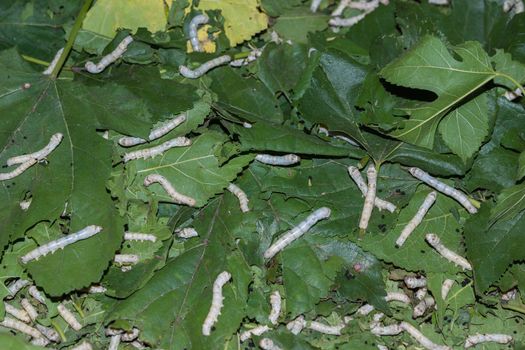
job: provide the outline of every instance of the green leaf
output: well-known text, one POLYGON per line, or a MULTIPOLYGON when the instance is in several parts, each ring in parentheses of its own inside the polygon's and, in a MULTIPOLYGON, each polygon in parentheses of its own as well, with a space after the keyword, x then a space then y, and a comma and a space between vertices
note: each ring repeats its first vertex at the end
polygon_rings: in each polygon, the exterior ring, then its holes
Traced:
POLYGON ((466 178, 466 185, 468 189, 472 191, 479 188, 488 189, 494 191, 498 191, 504 188, 514 185, 517 177, 518 154, 500 147, 497 147, 485 154, 480 154, 475 160, 469 173, 466 178))
POLYGON ((505 220, 513 217, 523 210, 525 207, 525 184, 520 184, 502 190, 498 196, 496 205, 491 209, 490 219, 492 223, 498 220, 505 220))
POLYGON ((312 13, 308 8, 302 7, 293 8, 282 13, 277 19, 273 27, 279 36, 285 40, 291 40, 292 42, 305 43, 307 42, 307 37, 309 33, 323 30, 328 27, 329 16, 321 13, 312 13))
POLYGON ((518 171, 516 180, 521 180, 525 175, 525 151, 523 152, 521 152, 518 159, 518 171))

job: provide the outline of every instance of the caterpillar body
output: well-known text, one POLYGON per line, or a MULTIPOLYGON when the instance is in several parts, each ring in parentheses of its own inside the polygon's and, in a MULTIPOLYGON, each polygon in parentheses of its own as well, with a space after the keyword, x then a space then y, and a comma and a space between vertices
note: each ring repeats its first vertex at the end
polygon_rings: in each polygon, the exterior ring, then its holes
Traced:
POLYGON ((289 154, 281 156, 275 156, 267 154, 259 154, 254 158, 258 161, 264 164, 284 166, 292 165, 300 162, 301 158, 298 156, 294 154, 289 154))
MULTIPOLYGON (((164 124, 152 130, 151 131, 148 137, 149 141, 153 141, 162 137, 167 134, 181 124, 187 119, 186 114, 182 114, 170 120, 164 124)), ((125 147, 129 147, 145 143, 148 141, 141 138, 135 137, 121 137, 118 142, 121 146, 125 147)))
POLYGON ((442 300, 446 300, 447 297, 455 281, 451 279, 446 279, 443 283, 441 289, 441 294, 442 300))
POLYGON ((391 301, 397 301, 406 304, 410 304, 410 298, 405 294, 401 292, 388 292, 384 299, 388 302, 391 301))
POLYGON ((20 321, 11 318, 6 316, 0 323, 0 327, 1 326, 15 330, 16 330, 35 338, 42 338, 43 336, 38 330, 20 321))
POLYGON ((425 298, 428 292, 428 289, 426 287, 422 287, 416 291, 415 296, 416 299, 421 301, 422 300, 425 298))
POLYGON ((273 342, 274 341, 268 338, 264 338, 260 340, 259 345, 263 350, 283 350, 273 342))
POLYGON ((211 333, 211 329, 217 320, 223 305, 223 300, 222 289, 225 284, 231 279, 231 275, 228 271, 223 271, 218 275, 213 284, 212 303, 209 311, 203 323, 202 328, 202 334, 205 336, 209 336, 211 333))
POLYGON ((50 342, 47 338, 43 337, 41 338, 33 338, 30 343, 35 346, 39 346, 43 347, 47 346, 50 342))
POLYGON ((435 301, 432 297, 428 296, 427 296, 416 305, 413 310, 413 319, 423 316, 427 310, 435 306, 435 301))
POLYGON ((70 350, 93 350, 91 344, 85 341, 70 350))
POLYGON ((9 304, 4 302, 5 312, 13 316, 19 320, 26 323, 30 323, 32 321, 30 317, 26 311, 25 310, 21 310, 9 304))
POLYGON ((60 303, 57 307, 58 312, 62 318, 66 321, 70 327, 76 331, 78 331, 83 328, 82 327, 82 326, 73 314, 67 309, 63 303, 60 303))
POLYGON ((322 1, 323 0, 312 0, 310 8, 311 12, 316 13, 318 9, 322 1))
POLYGON ((501 344, 507 344, 513 341, 513 337, 505 334, 481 334, 477 333, 479 334, 472 335, 467 338, 465 342, 464 348, 469 348, 481 343, 489 342, 493 342, 501 344))
POLYGON ((27 211, 31 205, 32 199, 30 198, 31 199, 21 201, 19 204, 20 208, 24 211, 27 211))
POLYGON ((427 281, 425 277, 418 277, 420 278, 413 276, 405 276, 404 281, 405 285, 410 289, 415 289, 424 287, 427 285, 427 281))
POLYGON ((434 203, 438 194, 434 191, 433 191, 427 195, 424 201, 418 210, 416 214, 403 229, 400 235, 396 241, 396 246, 400 247, 403 245, 410 235, 423 220, 424 217, 427 213, 430 208, 434 203))
POLYGON ((243 342, 249 339, 254 335, 259 336, 270 330, 271 328, 266 325, 260 325, 252 329, 245 331, 241 334, 239 338, 241 342, 243 342))
POLYGON ((172 148, 177 147, 183 147, 191 145, 191 140, 185 137, 179 137, 174 139, 167 141, 157 146, 150 148, 131 152, 123 154, 123 160, 125 163, 131 160, 153 158, 159 155, 172 148))
POLYGON ((6 298, 10 299, 14 297, 19 291, 29 284, 30 284, 30 281, 23 279, 17 279, 14 283, 10 284, 8 288, 8 291, 10 295, 6 298))
POLYGON ((400 323, 400 327, 416 340, 420 345, 429 350, 451 350, 451 348, 447 346, 442 346, 434 343, 429 339, 422 334, 417 328, 408 323, 404 321, 400 323))
POLYGON ((46 338, 55 343, 60 342, 61 338, 57 331, 56 332, 53 328, 44 326, 39 324, 36 324, 36 329, 37 327, 38 331, 42 333, 46 338))
POLYGON ((101 293, 105 293, 107 290, 108 289, 103 286, 99 285, 93 285, 88 289, 88 293, 93 294, 101 293))
POLYGON ((252 62, 256 60, 257 60, 257 58, 261 56, 263 50, 259 49, 254 49, 256 50, 252 50, 246 58, 242 58, 234 60, 230 62, 230 66, 235 67, 239 67, 247 65, 252 62))
POLYGON ((59 60, 61 55, 62 55, 64 48, 62 48, 58 50, 48 67, 42 74, 47 75, 51 75, 59 60))
POLYGON ((86 62, 85 68, 89 73, 96 74, 100 73, 108 66, 120 58, 124 53, 127 49, 128 45, 134 40, 130 35, 124 38, 112 52, 102 58, 98 64, 96 64, 90 61, 86 62))
POLYGON ((135 264, 139 261, 139 256, 135 254, 116 254, 114 257, 114 262, 118 264, 124 265, 135 264))
POLYGON ((23 298, 20 302, 22 307, 26 312, 28 315, 30 319, 30 321, 35 321, 38 316, 38 312, 37 311, 30 302, 27 298, 23 298))
POLYGON ((271 324, 277 325, 277 321, 280 315, 281 309, 281 304, 282 302, 281 297, 279 291, 275 291, 271 294, 270 299, 271 309, 270 313, 268 317, 271 324))
POLYGON ((157 174, 149 174, 144 180, 144 185, 147 187, 154 183, 159 183, 164 189, 175 203, 180 204, 191 206, 196 206, 196 200, 188 196, 181 194, 175 190, 173 186, 166 178, 161 175, 157 174))
POLYGON ((6 173, 0 173, 0 181, 3 181, 12 179, 20 175, 32 166, 37 163, 37 159, 32 158, 26 162, 19 165, 17 168, 10 172, 6 173))
POLYGON ((198 233, 194 228, 188 227, 184 228, 175 230, 175 232, 178 237, 187 239, 188 238, 197 237, 198 235, 198 233))
POLYGON ((372 305, 370 304, 366 304, 362 306, 355 312, 359 315, 365 316, 369 314, 376 308, 372 305))
POLYGON ((239 199, 240 207, 241 211, 244 213, 249 212, 249 209, 250 210, 248 205, 249 201, 247 196, 245 192, 233 183, 230 183, 227 189, 239 199))
POLYGON ((289 322, 286 326, 286 327, 292 334, 296 335, 300 333, 304 328, 306 326, 306 322, 303 316, 301 315, 294 320, 289 322))
POLYGON ((147 142, 147 140, 138 137, 134 137, 126 136, 125 137, 121 137, 118 141, 119 145, 123 146, 124 147, 131 147, 136 145, 143 144, 147 142))
POLYGON ((447 5, 449 4, 449 0, 428 0, 429 4, 440 5, 447 5))
MULTIPOLYGON (((353 166, 348 166, 348 172, 351 177, 354 181, 363 195, 366 196, 368 191, 368 187, 365 182, 358 169, 353 166)), ((392 213, 396 210, 396 206, 388 201, 376 197, 374 201, 374 205, 380 210, 385 209, 392 213)))
POLYGON ((264 258, 270 259, 287 246, 307 232, 309 229, 319 221, 325 219, 329 217, 331 213, 330 209, 326 207, 323 207, 316 210, 311 214, 303 221, 283 235, 264 252, 264 258))
POLYGON ((512 101, 516 99, 521 96, 522 96, 522 92, 520 88, 517 88, 516 90, 510 91, 505 92, 503 96, 509 101, 512 101))
POLYGON ((135 328, 132 328, 132 330, 121 334, 121 341, 126 342, 130 342, 135 340, 138 336, 140 332, 139 329, 135 328))
POLYGON ((377 336, 388 336, 400 334, 403 330, 400 326, 399 324, 392 324, 394 325, 384 326, 377 325, 371 328, 371 333, 377 336))
POLYGON ((200 77, 206 73, 210 70, 221 65, 223 65, 231 61, 231 57, 229 55, 225 55, 218 57, 204 63, 199 67, 194 70, 192 70, 182 64, 179 68, 180 74, 186 78, 192 79, 196 79, 200 77))
POLYGON ((517 295, 518 290, 514 288, 503 294, 501 296, 500 300, 503 302, 508 302, 515 299, 517 295))
POLYGON ((155 235, 142 233, 132 232, 125 232, 124 235, 124 240, 137 241, 147 241, 156 242, 157 238, 155 235))
POLYGON ((110 343, 108 347, 108 350, 118 350, 119 344, 120 346, 121 335, 119 334, 115 335, 114 334, 111 338, 110 343))
POLYGON ((32 159, 41 160, 45 158, 58 147, 61 142, 63 138, 63 133, 56 133, 51 136, 49 143, 42 149, 33 153, 19 156, 12 157, 7 160, 7 165, 10 166, 17 164, 21 164, 29 161, 32 159))
POLYGON ((190 42, 194 51, 197 52, 202 52, 202 48, 198 37, 198 26, 204 24, 208 23, 209 19, 207 15, 202 14, 196 16, 191 19, 189 26, 189 32, 190 42))
POLYGON ((426 241, 441 255, 446 259, 451 262, 458 266, 462 267, 464 269, 468 270, 472 270, 470 263, 464 258, 444 246, 437 235, 430 233, 426 235, 426 241))
POLYGON ((65 247, 78 241, 86 239, 91 237, 102 231, 102 227, 94 225, 90 225, 75 233, 69 235, 50 242, 43 245, 31 251, 25 255, 21 258, 21 262, 25 264, 26 263, 33 260, 37 260, 41 257, 54 252, 59 249, 64 249, 65 247))
POLYGON ((247 122, 243 122, 243 124, 242 124, 244 128, 252 128, 252 124, 247 122))
POLYGON ((307 322, 307 327, 312 330, 316 331, 320 333, 331 335, 341 335, 341 331, 346 325, 344 322, 339 325, 334 326, 330 326, 316 321, 309 321, 311 322, 307 322))
POLYGON ((359 228, 362 230, 366 230, 373 210, 376 194, 376 190, 377 172, 374 165, 370 164, 367 170, 367 175, 368 185, 367 192, 364 203, 359 224, 359 228))
POLYGON ((342 18, 338 17, 332 18, 328 21, 331 26, 340 27, 350 27, 356 24, 365 18, 367 13, 363 13, 349 18, 342 18))
POLYGON ((464 207, 469 213, 474 214, 477 212, 477 208, 472 204, 467 196, 460 191, 438 180, 422 170, 418 168, 413 167, 409 169, 411 175, 437 190, 442 193, 453 198, 464 207))
POLYGON ((46 303, 45 297, 43 296, 37 288, 37 287, 33 285, 29 287, 28 292, 33 298, 42 304, 45 305, 46 303))

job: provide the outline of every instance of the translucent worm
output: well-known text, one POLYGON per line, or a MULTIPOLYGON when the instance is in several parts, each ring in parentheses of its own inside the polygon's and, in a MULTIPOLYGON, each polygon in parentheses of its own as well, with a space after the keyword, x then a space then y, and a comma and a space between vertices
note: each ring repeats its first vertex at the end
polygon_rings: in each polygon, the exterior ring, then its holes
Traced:
POLYGON ((139 256, 135 254, 116 254, 114 257, 114 262, 118 264, 136 264, 139 260, 139 256))
POLYGON ((176 191, 172 184, 163 176, 158 174, 149 174, 144 180, 144 185, 149 186, 154 183, 159 183, 164 189, 175 203, 180 204, 191 206, 196 206, 196 200, 188 196, 182 194, 176 191))
POLYGON ((46 70, 42 72, 44 73, 41 74, 47 75, 51 75, 57 64, 63 52, 64 48, 62 48, 58 50, 53 59, 46 70))
POLYGON ((206 73, 210 70, 221 65, 223 65, 231 61, 231 57, 229 55, 225 55, 218 57, 204 63, 199 67, 194 70, 192 70, 182 64, 179 68, 180 74, 185 77, 191 79, 196 79, 200 77, 206 73))
POLYGON ((304 316, 300 315, 295 319, 289 322, 286 326, 286 327, 292 334, 296 335, 300 333, 306 326, 306 322, 304 318, 304 316))
POLYGON ((316 210, 311 214, 303 221, 283 235, 264 252, 264 258, 270 259, 287 246, 307 232, 309 229, 319 221, 325 219, 329 217, 331 213, 330 209, 326 207, 323 207, 316 210))
POLYGON ((245 192, 233 183, 230 183, 227 188, 228 190, 229 191, 237 197, 239 201, 241 212, 245 213, 250 211, 249 206, 248 207, 249 200, 245 192))
POLYGON ((55 343, 60 342, 61 339, 60 336, 56 330, 50 327, 47 327, 39 324, 35 324, 36 327, 46 338, 55 343))
POLYGON ((458 266, 462 267, 463 269, 472 270, 470 263, 464 258, 453 252, 444 246, 437 235, 430 233, 426 235, 426 239, 429 244, 441 255, 446 259, 458 266))
POLYGON ((258 154, 254 159, 264 164, 284 166, 291 165, 292 165, 300 162, 301 158, 298 156, 294 154, 289 154, 281 156, 275 156, 267 154, 258 154))
POLYGON ((31 251, 25 255, 21 258, 21 262, 25 264, 26 263, 32 260, 37 260, 41 257, 46 255, 50 253, 53 253, 59 249, 64 249, 65 247, 78 241, 86 239, 91 237, 102 231, 102 227, 94 225, 90 225, 77 232, 58 239, 45 244, 31 251))
POLYGON ((428 296, 427 296, 416 305, 413 310, 413 318, 417 318, 423 316, 427 310, 431 308, 435 305, 435 301, 432 297, 428 296))
POLYGON ((37 159, 30 159, 30 160, 24 163, 20 164, 17 168, 10 172, 6 173, 0 173, 0 181, 3 181, 12 179, 20 175, 32 166, 37 163, 37 159))
POLYGON ((377 172, 374 165, 370 164, 367 170, 367 175, 368 185, 367 192, 364 203, 359 224, 359 229, 366 230, 373 210, 376 194, 376 190, 377 172))
POLYGON ((268 317, 270 322, 271 323, 275 325, 276 325, 281 312, 281 297, 279 291, 274 291, 271 295, 270 297, 271 311, 268 317))
POLYGON ((464 348, 469 348, 481 343, 492 342, 503 344, 507 344, 513 341, 513 337, 505 334, 481 334, 477 333, 468 337, 465 342, 464 348))
POLYGON ((26 323, 30 323, 31 319, 27 312, 24 310, 19 309, 9 304, 4 302, 5 312, 13 316, 19 320, 26 323))
MULTIPOLYGON (((353 166, 348 166, 348 172, 350 176, 356 184, 363 195, 365 197, 368 191, 368 188, 358 168, 353 166)), ((396 206, 388 201, 376 197, 374 201, 374 205, 380 210, 385 209, 390 212, 394 212, 396 210, 396 206)))
POLYGON ((388 302, 392 301, 396 301, 407 304, 410 304, 410 298, 405 294, 401 292, 388 292, 384 299, 388 302))
POLYGON ((66 308, 64 304, 60 303, 57 307, 58 312, 62 318, 66 321, 70 327, 76 331, 78 331, 83 328, 82 327, 82 326, 78 321, 71 311, 70 311, 66 308))
POLYGON ((426 337, 416 328, 410 324, 406 322, 401 322, 400 327, 416 340, 420 345, 429 350, 451 350, 451 347, 439 345, 434 343, 426 337))
POLYGON ((427 285, 427 281, 425 277, 405 276, 404 281, 405 285, 410 289, 415 289, 419 288, 424 287, 427 285))
POLYGON ((91 344, 85 341, 75 347, 70 349, 71 350, 93 350, 91 344))
POLYGON ((441 294, 442 300, 446 300, 447 297, 455 281, 451 279, 446 279, 443 283, 441 289, 441 294))
POLYGON ((209 312, 204 321, 202 327, 202 334, 205 336, 209 336, 211 333, 211 329, 217 320, 223 305, 223 300, 222 289, 225 284, 231 279, 231 274, 226 271, 222 271, 217 277, 213 284, 212 299, 211 306, 209 312))
POLYGON ((157 146, 145 149, 135 151, 126 153, 123 156, 123 161, 127 162, 131 160, 153 158, 163 153, 172 148, 177 147, 183 147, 191 145, 191 140, 185 137, 180 137, 167 141, 157 146))
POLYGON ((273 342, 274 341, 268 338, 264 338, 260 340, 259 345, 263 350, 283 350, 273 342))
POLYGON ((197 52, 202 52, 202 48, 198 37, 198 26, 201 25, 208 23, 209 19, 205 14, 201 14, 192 18, 189 25, 189 32, 190 42, 194 51, 197 52))
POLYGON ((184 228, 175 230, 175 233, 178 237, 188 239, 186 238, 190 238, 198 236, 198 233, 194 228, 188 227, 184 228))
POLYGON ((36 152, 29 154, 18 156, 12 157, 7 160, 7 165, 10 166, 17 164, 21 164, 29 161, 33 159, 41 160, 45 158, 55 149, 56 149, 61 142, 63 138, 63 133, 57 133, 52 135, 50 140, 48 144, 42 149, 36 152))
MULTIPOLYGON (((181 124, 187 119, 186 114, 181 114, 160 126, 156 128, 152 129, 148 137, 149 142, 160 138, 167 134, 181 124)), ((118 142, 121 146, 125 147, 129 147, 145 143, 148 141, 142 138, 134 137, 121 137, 118 142)))
POLYGON ((438 194, 434 190, 428 194, 413 218, 409 222, 403 229, 400 235, 396 241, 396 246, 401 247, 405 242, 418 225, 422 222, 424 217, 427 213, 430 208, 434 203, 438 194))
POLYGON ((130 35, 124 38, 112 52, 102 58, 98 64, 96 64, 90 61, 86 62, 85 68, 89 73, 96 74, 100 73, 108 66, 113 63, 121 57, 127 49, 128 45, 134 40, 130 35))
POLYGON ((311 329, 320 333, 332 335, 341 335, 341 331, 346 325, 347 324, 343 322, 340 324, 335 326, 331 326, 315 321, 309 321, 311 322, 307 322, 307 326, 310 330, 311 329))
POLYGON ((0 322, 0 326, 11 329, 16 330, 35 338, 42 338, 43 336, 38 330, 20 321, 10 318, 6 316, 3 321, 0 322))
POLYGON ((438 180, 422 170, 415 167, 409 169, 411 175, 425 183, 434 188, 438 191, 444 194, 453 198, 464 207, 466 208, 469 213, 473 214, 477 212, 477 208, 472 204, 467 196, 460 191, 438 180))
POLYGON ((244 331, 239 337, 240 341, 243 342, 249 339, 254 335, 259 336, 272 329, 266 325, 260 325, 252 329, 244 331))
POLYGON ((23 279, 17 279, 14 283, 10 284, 8 288, 8 291, 10 295, 6 298, 10 299, 14 297, 19 291, 29 284, 30 284, 30 281, 23 279))
POLYGON ((132 232, 125 232, 124 235, 124 240, 137 241, 147 241, 156 242, 157 238, 155 235, 142 233, 132 232))
POLYGON ((30 318, 30 321, 35 321, 38 316, 38 312, 37 311, 30 302, 27 298, 22 298, 24 299, 21 299, 20 303, 22 307, 26 312, 30 318))

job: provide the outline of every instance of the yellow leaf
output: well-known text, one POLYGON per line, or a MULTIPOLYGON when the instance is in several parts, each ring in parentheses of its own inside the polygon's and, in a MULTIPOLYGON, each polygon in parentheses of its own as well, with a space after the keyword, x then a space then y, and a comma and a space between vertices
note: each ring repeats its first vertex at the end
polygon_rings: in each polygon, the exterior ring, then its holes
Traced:
POLYGON ((198 9, 203 10, 209 10, 220 9, 225 19, 225 33, 230 42, 231 46, 235 46, 240 43, 251 38, 254 35, 267 28, 268 24, 268 19, 266 15, 259 10, 259 4, 257 0, 200 0, 198 9))
POLYGON ((98 0, 94 6, 89 11, 83 23, 83 29, 87 30, 112 38, 115 34, 117 29, 122 28, 126 28, 135 31, 140 27, 144 27, 153 33, 165 29, 167 22, 163 0, 98 0))
MULTIPOLYGON (((214 53, 216 50, 216 43, 208 37, 208 29, 210 28, 209 24, 204 26, 198 29, 198 36, 203 52, 210 53, 214 53)), ((188 53, 193 52, 192 45, 191 47, 191 43, 188 39, 187 44, 187 51, 188 53)), ((213 36, 215 38, 219 36, 219 33, 214 33, 213 36)))

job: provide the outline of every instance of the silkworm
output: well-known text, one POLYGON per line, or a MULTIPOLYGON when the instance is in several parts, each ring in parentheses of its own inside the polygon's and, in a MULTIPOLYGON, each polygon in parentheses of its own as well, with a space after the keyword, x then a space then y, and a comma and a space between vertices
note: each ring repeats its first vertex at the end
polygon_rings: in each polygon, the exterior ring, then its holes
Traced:
POLYGON ((46 303, 45 297, 43 296, 37 288, 37 287, 33 285, 29 287, 28 292, 33 298, 42 304, 45 305, 46 303))
POLYGON ((362 20, 366 17, 367 13, 363 13, 349 18, 345 18, 335 17, 330 19, 329 21, 329 25, 339 27, 350 27, 356 24, 362 20))
POLYGON ((21 201, 19 204, 20 208, 24 211, 27 211, 31 205, 32 199, 31 197, 30 199, 21 201))
POLYGON ((245 213, 250 211, 249 206, 248 207, 249 200, 245 192, 233 183, 230 183, 227 188, 228 192, 229 191, 237 197, 239 201, 241 212, 245 213))
POLYGON ((405 294, 401 292, 388 292, 384 299, 388 302, 392 301, 396 301, 407 304, 410 304, 410 298, 405 294))
POLYGON ((241 334, 239 338, 241 342, 243 342, 251 338, 253 336, 251 335, 259 336, 272 329, 266 325, 260 325, 252 329, 245 331, 241 334))
POLYGON ((344 11, 350 4, 353 0, 341 0, 336 8, 331 14, 332 17, 337 17, 342 15, 344 11))
POLYGON ((120 146, 126 147, 130 147, 135 146, 141 144, 143 144, 147 142, 147 140, 137 137, 126 136, 124 137, 119 138, 118 142, 120 146))
POLYGON ((118 335, 113 335, 110 340, 110 343, 108 347, 108 350, 118 350, 119 344, 120 344, 121 336, 120 334, 116 334, 118 335))
POLYGON ((93 350, 91 344, 85 341, 75 347, 69 350, 93 350))
POLYGON ((199 67, 194 70, 192 70, 182 64, 179 68, 180 74, 186 78, 192 79, 196 79, 200 77, 206 73, 210 70, 214 68, 227 63, 231 61, 231 57, 229 55, 225 55, 215 58, 204 63, 199 67))
POLYGON ((188 228, 184 228, 175 230, 176 235, 181 238, 190 238, 198 236, 198 232, 193 228, 187 227, 188 228))
POLYGON ((192 18, 189 25, 189 32, 190 42, 194 51, 197 52, 202 52, 202 48, 198 37, 198 26, 201 25, 208 23, 209 19, 205 14, 201 14, 192 18))
POLYGON ((304 318, 304 316, 300 315, 295 319, 289 322, 286 326, 286 327, 292 334, 296 335, 300 333, 304 328, 306 326, 306 322, 304 318))
POLYGON ((67 246, 77 242, 91 237, 102 231, 102 227, 94 225, 90 225, 81 230, 77 232, 58 239, 45 244, 31 251, 25 255, 21 258, 21 262, 25 264, 32 260, 37 260, 41 257, 54 252, 59 249, 63 249, 67 246))
POLYGON ((125 163, 131 160, 153 158, 163 153, 172 148, 177 147, 183 147, 191 145, 191 140, 185 137, 177 137, 177 138, 167 141, 157 146, 127 153, 123 154, 123 160, 125 163))
POLYGON ((64 48, 62 48, 58 50, 53 59, 46 70, 42 72, 44 73, 41 74, 47 75, 51 75, 57 64, 63 52, 64 48))
POLYGON ((107 290, 108 289, 103 286, 99 285, 93 285, 88 289, 88 293, 93 294, 101 293, 105 293, 107 290))
POLYGON ((203 323, 202 328, 202 334, 205 336, 209 336, 211 333, 211 329, 216 321, 218 320, 218 316, 220 315, 220 311, 223 305, 223 300, 222 289, 225 284, 231 279, 231 275, 228 271, 223 271, 218 275, 213 284, 212 297, 212 301, 210 309, 203 323))
POLYGON ((377 346, 378 350, 389 350, 388 347, 380 344, 377 344, 377 346))
POLYGON ((117 264, 136 264, 139 260, 139 256, 135 254, 116 254, 114 257, 114 262, 117 264))
POLYGON ((35 321, 38 317, 38 313, 37 311, 30 302, 27 298, 22 298, 24 299, 21 299, 20 303, 22 307, 26 312, 28 315, 30 319, 30 321, 35 321))
MULTIPOLYGON (((167 134, 185 121, 187 118, 186 114, 181 114, 160 126, 156 128, 152 129, 148 137, 149 142, 160 138, 167 134)), ((118 142, 121 146, 125 147, 129 147, 145 143, 148 141, 142 138, 134 137, 121 137, 118 142)))
POLYGON ((429 4, 440 5, 447 5, 449 4, 449 0, 428 0, 429 4))
POLYGON ((368 186, 363 207, 359 224, 359 229, 366 230, 373 210, 375 199, 376 194, 376 190, 377 172, 374 165, 370 164, 367 170, 367 174, 368 186))
POLYGON ((512 101, 516 99, 521 96, 522 96, 522 92, 520 88, 518 88, 513 91, 509 91, 505 92, 503 96, 509 101, 512 101))
POLYGON ((422 300, 414 307, 413 312, 413 318, 417 318, 423 316, 427 310, 431 308, 435 305, 435 301, 432 297, 428 296, 429 297, 426 297, 422 300))
POLYGON ((19 320, 26 323, 30 323, 31 319, 27 312, 24 310, 19 309, 9 304, 4 302, 5 312, 13 316, 19 320))
POLYGON ((341 330, 347 325, 344 322, 340 324, 335 326, 331 326, 315 321, 309 321, 311 322, 307 322, 307 326, 310 330, 311 329, 320 333, 332 335, 341 335, 341 330))
MULTIPOLYGON (((368 189, 367 185, 362 177, 360 172, 357 168, 353 166, 348 166, 348 172, 350 176, 356 184, 363 195, 366 196, 368 189)), ((396 210, 396 206, 394 204, 382 199, 375 197, 374 201, 374 205, 380 210, 384 209, 392 213, 396 210)))
POLYGON ((143 350, 147 349, 145 345, 141 342, 136 340, 136 341, 131 342, 130 345, 136 348, 136 349, 143 350))
POLYGON ((463 269, 472 270, 470 263, 464 258, 453 252, 444 246, 437 235, 429 233, 425 237, 427 242, 441 255, 446 259, 451 262, 458 266, 462 267, 463 269))
POLYGON ((56 330, 50 327, 48 327, 41 325, 37 323, 35 326, 46 338, 55 343, 60 342, 61 339, 60 336, 56 330))
POLYGON ((121 334, 121 341, 126 342, 130 342, 135 340, 138 336, 140 332, 139 329, 135 328, 132 328, 132 330, 121 334))
POLYGON ((164 176, 157 174, 149 174, 144 180, 144 185, 147 187, 154 183, 159 183, 164 189, 175 203, 180 204, 191 206, 196 206, 196 200, 188 196, 181 194, 175 190, 173 186, 164 176))
POLYGON ((12 179, 20 175, 32 166, 37 163, 37 159, 30 159, 30 160, 24 163, 20 164, 17 168, 10 172, 6 173, 0 173, 0 181, 3 181, 12 179))
POLYGON ((427 288, 425 287, 418 289, 415 294, 415 297, 416 299, 421 301, 422 300, 425 298, 428 292, 427 288))
POLYGON ((128 45, 134 40, 131 36, 126 36, 118 45, 112 52, 105 56, 100 60, 98 64, 96 64, 91 61, 86 62, 85 68, 89 73, 96 74, 100 73, 108 66, 113 63, 121 57, 127 49, 128 45))
POLYGON ((359 147, 359 144, 357 142, 350 138, 342 135, 335 135, 334 138, 342 140, 352 145, 353 146, 359 147))
POLYGON ((435 344, 426 337, 415 327, 408 323, 404 321, 400 323, 400 327, 416 340, 420 345, 429 350, 451 350, 451 348, 447 346, 443 346, 435 344))
POLYGON ((30 281, 23 279, 17 279, 16 281, 9 285, 8 289, 9 295, 6 297, 9 299, 13 298, 19 291, 29 284, 30 284, 30 281))
POLYGON ((355 312, 359 315, 365 316, 367 315, 375 309, 374 305, 366 304, 362 306, 355 312))
POLYGON ((124 235, 124 240, 137 241, 147 241, 156 242, 157 238, 155 235, 142 233, 134 232, 125 232, 124 235))
POLYGON ((254 159, 264 164, 284 166, 292 165, 300 162, 301 158, 298 156, 294 154, 289 154, 281 156, 275 156, 267 154, 258 154, 254 159))
POLYGON ((68 323, 70 327, 76 331, 79 331, 83 327, 76 318, 71 311, 68 310, 63 303, 60 303, 57 307, 58 312, 63 319, 68 323))
POLYGON ((36 329, 20 321, 11 318, 6 316, 3 321, 0 322, 0 326, 11 329, 16 330, 35 338, 40 338, 44 336, 36 329))
POLYGON ((477 212, 477 208, 472 204, 467 196, 460 191, 438 180, 422 170, 413 166, 409 171, 411 175, 418 179, 442 193, 453 198, 464 207, 469 213, 473 214, 477 212))
POLYGON ((451 279, 446 279, 443 283, 441 289, 441 294, 442 300, 446 300, 447 297, 455 281, 451 279))
POLYGON ((230 62, 230 66, 235 67, 240 67, 248 64, 254 61, 259 57, 260 57, 262 53, 262 49, 255 49, 251 51, 247 57, 234 60, 230 62))
POLYGON ((264 258, 269 259, 273 257, 287 246, 307 232, 309 229, 319 221, 325 219, 329 217, 331 213, 330 209, 326 207, 321 207, 308 216, 305 220, 301 222, 286 233, 282 236, 274 243, 264 252, 264 258))
POLYGON ((489 342, 493 342, 501 344, 507 344, 513 341, 513 337, 505 334, 481 334, 477 333, 468 337, 465 342, 464 348, 469 348, 481 343, 489 342))
POLYGON ((259 345, 263 350, 283 350, 273 342, 274 341, 268 338, 264 338, 260 340, 259 345))
POLYGON ((279 291, 275 291, 271 294, 270 299, 271 309, 270 313, 268 317, 271 324, 277 325, 277 321, 280 315, 281 309, 281 302, 282 304, 281 297, 279 291))
POLYGON ((310 7, 311 12, 316 13, 318 9, 322 1, 323 0, 312 0, 310 7))
POLYGON ((371 328, 371 333, 377 336, 388 336, 400 334, 403 330, 399 324, 392 324, 394 325, 385 326, 381 326, 377 325, 377 326, 371 328))
POLYGON ((40 346, 44 347, 46 346, 50 343, 48 339, 44 337, 40 338, 33 338, 30 343, 35 346, 40 346))
POLYGON ((415 289, 419 288, 424 287, 427 285, 427 281, 425 277, 405 276, 404 281, 405 285, 410 289, 415 289))
POLYGON ((243 124, 242 124, 244 128, 252 128, 252 124, 247 122, 243 122, 243 124))
POLYGON ((403 245, 410 235, 423 220, 424 217, 427 213, 430 208, 434 203, 438 194, 434 190, 432 192, 428 194, 413 218, 409 222, 403 229, 400 235, 395 243, 397 247, 401 247, 403 245))
POLYGON ((517 295, 517 289, 514 288, 507 292, 501 295, 501 301, 506 302, 510 301, 515 299, 517 295))

